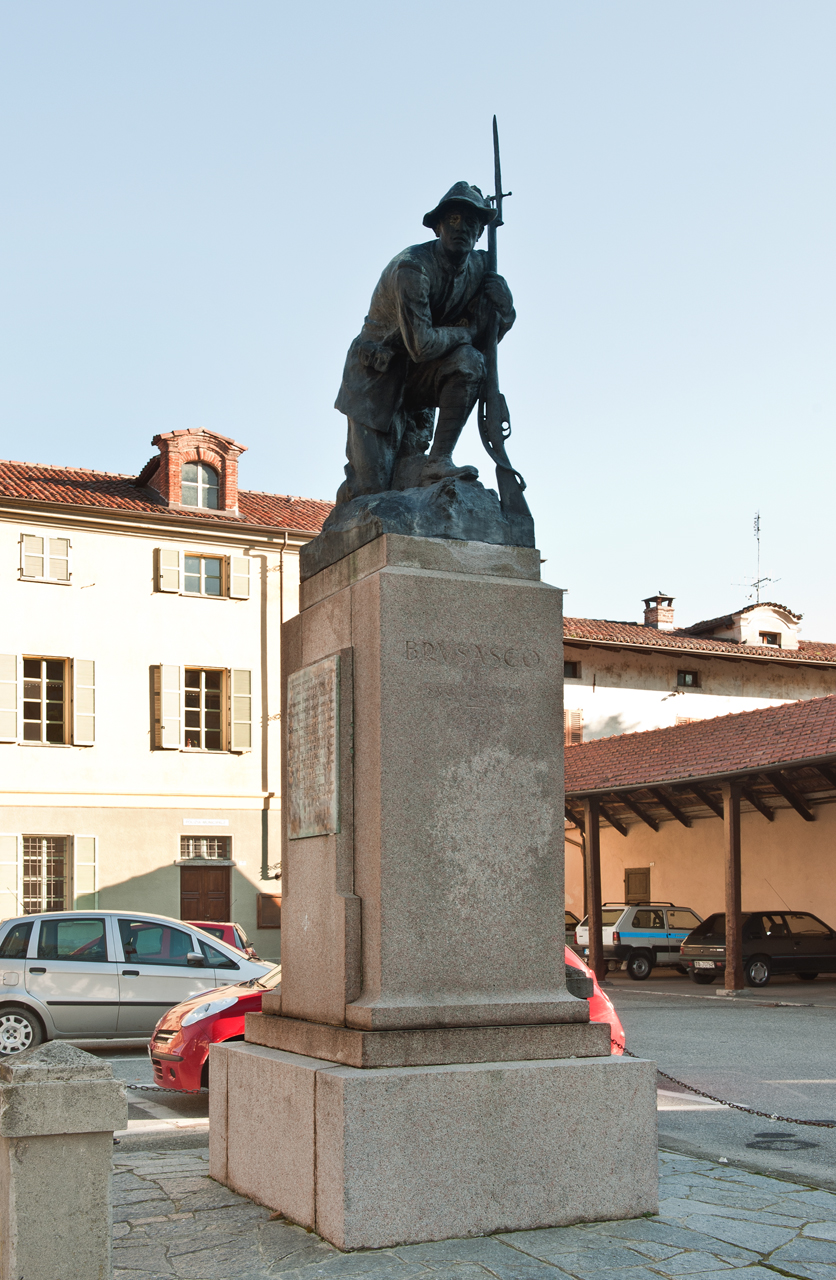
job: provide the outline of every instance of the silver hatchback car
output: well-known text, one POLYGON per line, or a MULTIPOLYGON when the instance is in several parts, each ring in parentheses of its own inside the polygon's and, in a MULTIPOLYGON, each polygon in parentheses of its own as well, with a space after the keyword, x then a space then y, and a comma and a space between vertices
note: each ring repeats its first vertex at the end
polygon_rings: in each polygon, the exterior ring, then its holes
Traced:
POLYGON ((178 920, 139 913, 104 911, 69 911, 20 917, 0 923, 0 1059, 49 1039, 149 1037, 161 1015, 169 1008, 204 991, 261 977, 272 967, 249 959, 244 953, 178 920))

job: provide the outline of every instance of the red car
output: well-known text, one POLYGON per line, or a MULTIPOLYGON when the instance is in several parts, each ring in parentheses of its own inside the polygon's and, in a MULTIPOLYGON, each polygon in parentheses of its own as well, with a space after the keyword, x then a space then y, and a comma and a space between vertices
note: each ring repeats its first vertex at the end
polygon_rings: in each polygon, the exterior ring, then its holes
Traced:
POLYGON ((238 923, 224 922, 203 922, 187 921, 191 926, 200 929, 204 932, 216 937, 228 945, 239 949, 251 959, 256 960, 260 959, 251 945, 242 927, 238 923))
MULTIPOLYGON (((157 1024, 149 1045, 155 1084, 175 1090, 192 1091, 208 1085, 208 1057, 211 1044, 244 1039, 245 1013, 261 1011, 263 992, 279 985, 281 978, 280 964, 260 978, 202 993, 168 1010, 157 1024)), ((610 1023, 613 1054, 622 1054, 625 1042, 625 1034, 614 1007, 583 960, 566 946, 565 962, 593 979, 593 995, 589 1000, 591 1021, 610 1023)))

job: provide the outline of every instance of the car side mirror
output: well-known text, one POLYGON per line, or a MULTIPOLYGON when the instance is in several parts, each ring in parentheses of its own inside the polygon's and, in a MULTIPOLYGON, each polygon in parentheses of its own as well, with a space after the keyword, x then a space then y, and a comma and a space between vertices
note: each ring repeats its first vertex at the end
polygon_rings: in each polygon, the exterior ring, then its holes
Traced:
POLYGON ((186 957, 188 965, 194 967, 204 967, 204 958, 202 954, 198 952, 188 952, 186 957))

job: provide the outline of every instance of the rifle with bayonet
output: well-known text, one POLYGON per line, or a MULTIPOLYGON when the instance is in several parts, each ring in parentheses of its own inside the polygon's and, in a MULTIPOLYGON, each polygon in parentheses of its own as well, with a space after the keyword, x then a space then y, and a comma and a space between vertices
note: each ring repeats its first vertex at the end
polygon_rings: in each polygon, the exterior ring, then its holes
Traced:
MULTIPOLYGON (((529 545, 533 537, 533 522, 528 505, 523 495, 526 485, 521 475, 512 467, 507 454, 505 443, 511 433, 510 418, 506 401, 499 387, 498 363, 499 317, 495 310, 489 323, 485 353, 486 374, 484 395, 480 402, 478 412, 478 424, 483 445, 496 466, 497 483, 503 514, 512 519, 516 517, 530 522, 530 538, 526 537, 522 545, 529 545)), ((490 199, 496 210, 496 216, 488 225, 488 270, 494 274, 497 270, 497 229, 503 225, 502 210, 503 199, 512 193, 503 193, 502 186, 497 119, 493 116, 493 129, 495 195, 490 199)), ((519 530, 521 535, 529 531, 524 524, 519 530)))

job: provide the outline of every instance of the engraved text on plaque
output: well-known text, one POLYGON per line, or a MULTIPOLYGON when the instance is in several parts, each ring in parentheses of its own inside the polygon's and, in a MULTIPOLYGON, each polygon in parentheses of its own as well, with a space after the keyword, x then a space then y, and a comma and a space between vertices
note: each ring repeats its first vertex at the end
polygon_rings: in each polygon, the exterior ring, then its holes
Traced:
POLYGON ((338 735, 339 655, 334 655, 291 674, 288 681, 287 734, 288 839, 334 834, 339 831, 339 760, 338 735))

